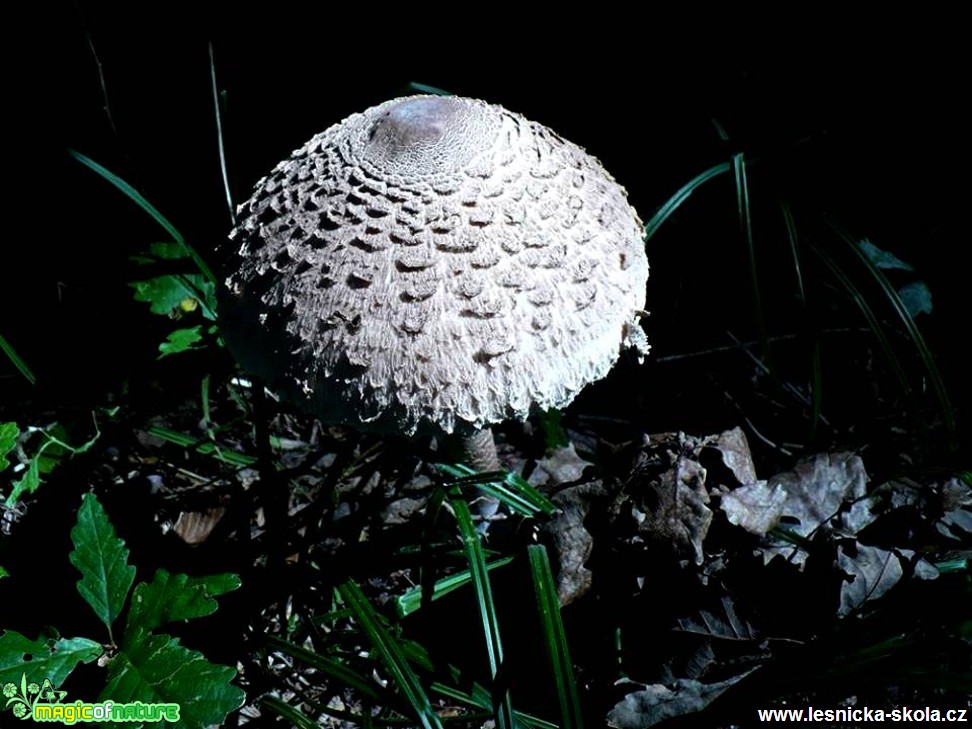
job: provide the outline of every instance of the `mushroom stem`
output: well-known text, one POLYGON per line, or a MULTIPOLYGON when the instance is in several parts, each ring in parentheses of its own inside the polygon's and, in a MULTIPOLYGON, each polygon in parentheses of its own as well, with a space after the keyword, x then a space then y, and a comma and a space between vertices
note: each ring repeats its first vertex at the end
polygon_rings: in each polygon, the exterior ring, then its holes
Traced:
POLYGON ((489 427, 479 429, 470 429, 454 433, 446 437, 441 445, 443 454, 448 458, 466 465, 472 468, 478 473, 497 471, 502 469, 497 453, 492 431, 489 427))
POLYGON ((501 465, 499 461, 491 428, 487 427, 473 431, 461 437, 460 448, 460 457, 463 462, 480 473, 501 470, 501 465))
MULTIPOLYGON (((454 434, 447 440, 445 450, 450 456, 472 468, 478 473, 494 472, 503 469, 497 454, 494 438, 490 427, 479 429, 472 429, 463 433, 454 434)), ((485 533, 489 523, 489 518, 496 514, 499 508, 499 500, 495 497, 479 489, 479 496, 469 502, 474 514, 482 520, 479 528, 485 533)))

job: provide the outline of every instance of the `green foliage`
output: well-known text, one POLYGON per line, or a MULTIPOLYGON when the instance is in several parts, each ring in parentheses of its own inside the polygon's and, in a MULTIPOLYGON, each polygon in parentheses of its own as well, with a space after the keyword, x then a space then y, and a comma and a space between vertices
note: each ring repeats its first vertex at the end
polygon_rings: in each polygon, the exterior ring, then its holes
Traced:
POLYGON ((15 422, 4 422, 0 424, 0 471, 5 470, 10 464, 7 455, 13 451, 16 446, 20 433, 19 428, 15 422))
MULTIPOLYGON (((108 682, 98 701, 168 703, 181 704, 181 727, 205 727, 220 723, 228 713, 242 705, 244 693, 231 684, 236 670, 208 662, 201 653, 184 648, 175 637, 155 631, 168 624, 212 614, 217 607, 214 597, 237 588, 240 583, 236 575, 220 575, 198 578, 159 570, 149 583, 140 583, 131 591, 136 569, 128 563, 129 550, 117 535, 95 495, 85 494, 71 538, 76 547, 68 557, 83 575, 76 588, 108 630, 111 643, 108 655, 108 682), (131 593, 130 610, 122 639, 116 642, 114 629, 131 593)), ((9 630, 0 637, 0 683, 18 680, 26 668, 60 686, 79 662, 89 662, 106 654, 103 645, 87 638, 32 641, 9 630)))
POLYGON ((160 358, 187 351, 201 348, 198 344, 203 341, 203 336, 200 325, 195 327, 176 330, 168 334, 166 341, 159 345, 160 358))
POLYGON ((216 612, 218 605, 214 597, 238 589, 241 583, 237 575, 225 574, 202 577, 193 577, 183 574, 171 574, 163 569, 159 569, 150 583, 141 583, 136 587, 132 597, 132 606, 127 620, 126 637, 134 636, 139 631, 150 631, 167 624, 207 616, 216 612))
POLYGON ((99 657, 103 652, 102 644, 87 638, 51 639, 42 637, 33 641, 14 631, 5 631, 0 637, 0 684, 20 681, 25 668, 29 665, 33 677, 38 680, 41 676, 47 678, 56 685, 60 686, 79 663, 89 663, 99 657))
POLYGON ((560 409, 547 409, 539 412, 537 416, 544 433, 546 447, 549 449, 554 449, 566 447, 570 444, 570 440, 562 422, 562 415, 560 409))
POLYGON ((82 573, 82 579, 77 582, 77 590, 110 632, 113 624, 121 612, 135 577, 135 567, 128 564, 129 551, 122 540, 118 538, 103 509, 94 495, 86 493, 78 513, 77 523, 70 533, 75 548, 69 557, 71 563, 82 573))
POLYGON ((68 436, 64 427, 56 423, 45 428, 33 427, 28 428, 26 433, 20 433, 15 423, 0 424, 0 471, 4 470, 7 464, 5 456, 10 453, 19 441, 25 446, 25 450, 30 453, 26 446, 29 441, 39 439, 40 443, 27 458, 23 476, 12 482, 12 489, 6 500, 6 506, 11 507, 25 496, 34 493, 42 483, 42 476, 51 472, 66 456, 80 454, 89 450, 100 437, 97 421, 93 415, 94 434, 88 441, 76 447, 68 444, 68 436), (11 436, 14 442, 10 443, 11 436))
POLYGON ((140 633, 138 638, 125 643, 109 665, 107 684, 98 701, 169 703, 180 703, 180 725, 188 727, 205 727, 221 723, 228 713, 242 705, 244 696, 241 690, 230 683, 237 673, 233 668, 209 663, 201 653, 184 648, 176 638, 163 634, 140 633))
MULTIPOLYGON (((150 304, 150 311, 155 314, 176 317, 192 311, 201 304, 203 315, 210 320, 215 319, 215 284, 201 273, 167 273, 128 284, 135 290, 135 300, 150 304)), ((148 253, 133 258, 138 264, 147 268, 153 267, 159 270, 164 262, 192 263, 191 258, 183 246, 173 242, 162 243, 158 242, 151 245, 148 253)))

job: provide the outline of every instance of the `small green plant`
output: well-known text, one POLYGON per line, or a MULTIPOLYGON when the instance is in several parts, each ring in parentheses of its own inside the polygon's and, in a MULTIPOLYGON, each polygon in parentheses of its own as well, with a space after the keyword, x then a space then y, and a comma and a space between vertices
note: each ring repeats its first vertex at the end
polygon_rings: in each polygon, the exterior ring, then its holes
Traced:
POLYGON ((10 629, 0 634, 0 682, 16 716, 27 719, 32 685, 43 679, 53 692, 79 664, 95 661, 107 666, 107 683, 98 700, 122 704, 137 702, 180 706, 180 727, 204 727, 220 723, 228 713, 243 704, 244 692, 230 683, 237 673, 233 668, 211 664, 201 653, 184 648, 176 637, 158 631, 162 626, 209 615, 217 610, 216 596, 239 588, 238 576, 227 574, 196 578, 159 569, 150 582, 141 582, 133 588, 136 568, 128 563, 129 550, 118 536, 94 494, 85 494, 71 538, 75 547, 68 558, 82 574, 76 589, 107 629, 107 643, 83 637, 32 640, 10 629), (120 617, 128 607, 123 626, 120 617))
POLYGON ((19 443, 24 449, 23 475, 12 482, 11 491, 6 500, 5 505, 10 508, 25 496, 36 492, 42 482, 42 476, 49 473, 66 457, 80 454, 86 452, 96 443, 100 436, 97 421, 93 413, 94 433, 90 439, 78 446, 71 446, 68 442, 68 436, 64 426, 56 423, 43 427, 30 426, 22 433, 16 422, 0 422, 0 472, 9 466, 9 456, 17 447, 19 443))

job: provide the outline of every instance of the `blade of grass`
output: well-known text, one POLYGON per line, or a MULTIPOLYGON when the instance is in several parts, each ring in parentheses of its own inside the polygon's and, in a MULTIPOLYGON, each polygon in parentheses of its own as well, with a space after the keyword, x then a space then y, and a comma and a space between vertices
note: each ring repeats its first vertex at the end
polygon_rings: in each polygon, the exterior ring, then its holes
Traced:
POLYGON ((442 96, 449 96, 453 95, 452 93, 443 89, 433 86, 412 81, 408 83, 406 87, 410 93, 426 94, 442 96))
POLYGON ((263 697, 259 700, 262 706, 289 722, 290 724, 298 729, 320 729, 318 724, 315 720, 308 717, 298 710, 277 697, 268 695, 263 697))
MULTIPOLYGON (((429 600, 434 601, 470 583, 472 579, 472 575, 469 569, 436 581, 431 591, 429 600)), ((425 592, 420 585, 409 590, 396 599, 396 611, 399 617, 404 617, 417 611, 422 605, 425 592)), ((510 563, 514 560, 514 557, 506 557, 486 564, 487 572, 510 563)))
MULTIPOLYGON (((811 441, 815 438, 817 431, 822 419, 822 402, 823 388, 821 345, 820 335, 816 326, 811 326, 812 343, 810 394, 811 398, 811 425, 809 437, 811 441)), ((809 309, 803 277, 799 251, 797 227, 790 206, 785 201, 781 204, 797 285, 797 296, 806 319, 809 309)))
POLYGON ((194 248, 188 244, 179 232, 165 217, 134 188, 121 178, 90 158, 74 150, 68 149, 68 154, 83 164, 109 182, 152 217, 162 228, 166 230, 176 243, 183 247, 199 269, 211 282, 216 283, 216 278, 212 271, 194 248))
POLYGON ((238 467, 246 467, 254 465, 258 461, 255 457, 218 447, 215 443, 205 439, 194 438, 185 434, 160 426, 151 426, 145 429, 147 433, 179 446, 195 451, 203 455, 211 455, 223 462, 238 467))
POLYGON ((700 186, 712 178, 729 171, 730 163, 721 163, 702 172, 687 183, 674 194, 655 214, 644 227, 644 238, 646 242, 652 238, 659 228, 690 195, 700 186))
POLYGON ((211 411, 209 394, 210 388, 210 375, 206 374, 203 378, 201 384, 201 407, 203 420, 205 423, 208 435, 211 439, 213 435, 211 428, 211 411))
POLYGON ((450 501, 459 526, 477 600, 483 632, 486 641, 488 658, 493 686, 493 707, 499 729, 514 729, 514 712, 509 692, 505 684, 504 660, 498 620, 479 534, 474 523, 467 503, 462 499, 459 490, 455 488, 450 501))
POLYGON ((208 46, 213 99, 214 106, 221 176, 232 226, 236 226, 236 213, 232 198, 227 170, 222 123, 222 116, 219 101, 213 44, 209 42, 208 46))
POLYGON ((754 310, 759 338, 762 344, 762 355, 764 359, 768 357, 769 345, 765 322, 765 315, 761 300, 761 296, 756 261, 750 204, 750 198, 746 170, 747 164, 742 153, 738 153, 732 157, 732 162, 740 230, 745 242, 750 274, 750 280, 754 310))
POLYGON ((328 676, 357 691, 363 696, 373 700, 379 700, 379 694, 372 680, 334 659, 319 654, 273 635, 268 635, 265 639, 265 646, 270 650, 283 653, 319 670, 328 676))
POLYGON ((441 728, 442 725, 430 702, 418 677, 412 669, 407 658, 391 635, 384 626, 358 586, 351 579, 337 587, 341 598, 352 612, 372 643, 386 669, 414 710, 421 725, 427 729, 434 727, 441 728))
MULTIPOLYGON (((492 715, 491 706, 491 698, 488 690, 479 683, 473 682, 470 691, 466 692, 440 682, 434 682, 429 689, 438 694, 461 703, 472 708, 485 710, 485 719, 492 715)), ((517 726, 529 729, 557 729, 557 725, 525 713, 516 710, 515 715, 517 726)), ((456 683, 460 683, 461 673, 450 665, 449 670, 456 683)), ((466 715, 462 718, 472 721, 480 717, 466 715)))
POLYGON ((549 515, 556 511, 556 507, 542 494, 517 474, 504 471, 477 473, 466 465, 436 464, 437 470, 455 479, 450 485, 465 488, 473 487, 496 497, 511 509, 526 516, 534 516, 539 512, 549 515))
POLYGON ((546 550, 542 545, 531 545, 528 549, 528 554, 540 621, 548 656, 551 666, 561 712, 561 726, 565 729, 579 729, 583 723, 576 683, 560 612, 559 601, 546 550))
POLYGON ((800 261, 798 241, 798 233, 792 211, 787 202, 781 203, 782 211, 787 232, 787 237, 794 266, 794 270, 796 278, 798 297, 803 309, 807 310, 807 302, 800 261))
POLYGON ((435 587, 436 567, 433 558, 433 551, 438 521, 443 509, 445 498, 445 490, 441 487, 436 487, 428 501, 422 523, 422 536, 420 542, 420 551, 418 583, 420 594, 420 607, 426 607, 435 597, 435 587))
POLYGON ((12 363, 31 384, 36 384, 36 377, 30 368, 22 358, 17 353, 4 337, 0 334, 0 348, 12 363))

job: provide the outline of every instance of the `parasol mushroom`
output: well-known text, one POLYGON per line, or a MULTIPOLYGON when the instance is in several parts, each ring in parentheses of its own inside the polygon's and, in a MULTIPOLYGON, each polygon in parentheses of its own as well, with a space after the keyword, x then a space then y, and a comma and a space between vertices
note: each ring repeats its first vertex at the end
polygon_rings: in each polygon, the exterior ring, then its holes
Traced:
POLYGON ((326 422, 382 432, 451 434, 465 439, 470 465, 486 471, 499 467, 489 425, 509 419, 525 419, 532 408, 559 408, 568 404, 584 386, 606 375, 625 346, 646 354, 647 344, 640 325, 648 273, 642 226, 624 191, 593 157, 548 129, 496 105, 460 97, 416 96, 392 100, 349 117, 312 139, 258 183, 251 198, 239 208, 220 305, 225 340, 244 368, 326 422))

